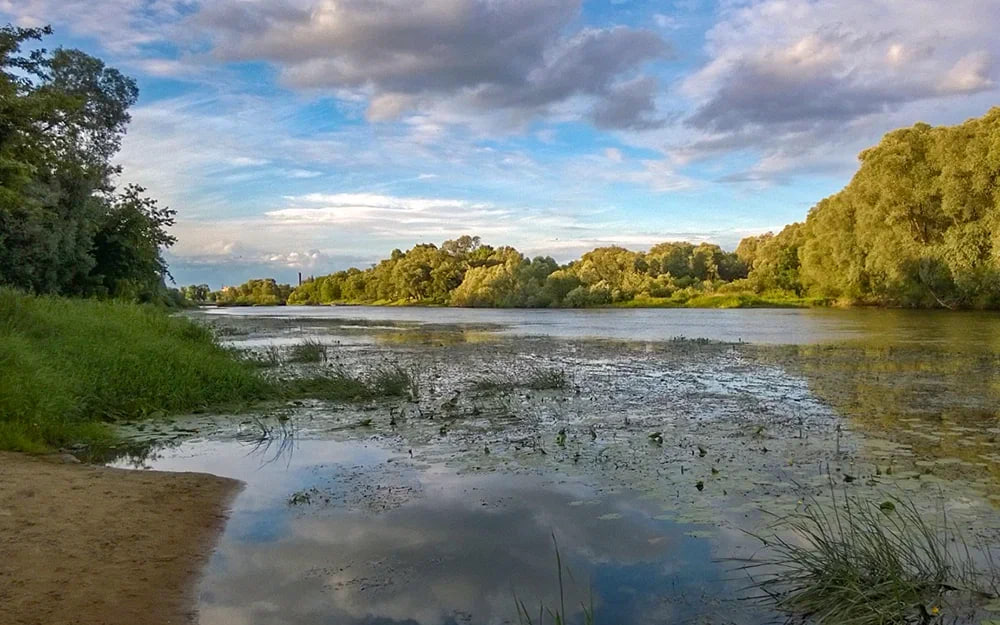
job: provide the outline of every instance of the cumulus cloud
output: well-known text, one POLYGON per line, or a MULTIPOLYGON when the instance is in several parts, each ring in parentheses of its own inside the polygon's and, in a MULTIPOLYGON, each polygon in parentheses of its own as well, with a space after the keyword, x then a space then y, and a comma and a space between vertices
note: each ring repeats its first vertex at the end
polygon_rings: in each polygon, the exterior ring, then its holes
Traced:
POLYGON ((1000 19, 1000 4, 966 0, 944 3, 933 0, 915 0, 902 5, 891 0, 766 0, 728 4, 706 38, 710 61, 683 81, 682 90, 694 107, 685 120, 686 127, 701 134, 677 152, 689 158, 749 147, 769 151, 769 156, 786 158, 809 153, 814 147, 865 136, 870 141, 877 128, 889 129, 888 120, 899 125, 893 114, 906 110, 911 114, 920 104, 942 98, 986 93, 994 88, 992 59, 1000 50, 992 28, 1000 19))
POLYGON ((608 128, 631 128, 656 124, 653 102, 656 83, 640 77, 644 64, 668 54, 667 43, 652 30, 614 26, 570 31, 580 11, 580 0, 539 0, 532 2, 495 2, 486 0, 319 0, 308 5, 287 0, 263 2, 226 0, 204 6, 193 21, 210 42, 214 56, 223 61, 268 61, 276 66, 284 83, 297 88, 349 90, 368 98, 367 119, 374 121, 392 120, 406 113, 471 112, 481 115, 500 109, 509 119, 526 121, 578 96, 594 101, 590 118, 608 128), (625 105, 615 105, 620 98, 627 98, 625 105))

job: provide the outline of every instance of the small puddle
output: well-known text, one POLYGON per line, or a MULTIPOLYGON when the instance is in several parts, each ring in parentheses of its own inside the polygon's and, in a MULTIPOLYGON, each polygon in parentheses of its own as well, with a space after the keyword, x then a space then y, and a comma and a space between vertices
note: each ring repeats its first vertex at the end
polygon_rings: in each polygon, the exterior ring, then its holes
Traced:
POLYGON ((747 580, 717 556, 741 554, 743 538, 718 532, 710 539, 697 537, 702 526, 665 521, 658 506, 634 492, 598 493, 576 480, 539 475, 463 474, 440 465, 420 462, 367 441, 300 440, 278 453, 230 440, 197 440, 159 451, 140 465, 160 470, 209 472, 246 481, 246 488, 235 501, 232 516, 204 575, 200 590, 200 625, 391 624, 453 625, 463 623, 516 623, 515 596, 537 617, 540 604, 556 610, 560 603, 554 534, 564 566, 564 601, 570 622, 583 622, 583 607, 593 603, 596 623, 764 623, 775 617, 736 597, 747 580))

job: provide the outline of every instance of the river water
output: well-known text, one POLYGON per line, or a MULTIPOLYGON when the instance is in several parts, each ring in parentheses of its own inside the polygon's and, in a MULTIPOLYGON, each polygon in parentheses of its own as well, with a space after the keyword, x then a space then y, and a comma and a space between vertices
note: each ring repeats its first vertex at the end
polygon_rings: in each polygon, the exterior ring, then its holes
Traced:
POLYGON ((874 337, 901 342, 953 342, 984 343, 1000 347, 1000 314, 994 313, 859 309, 841 310, 818 309, 570 309, 547 310, 347 306, 289 306, 285 307, 253 307, 203 308, 202 313, 210 315, 264 319, 309 320, 350 325, 355 322, 371 325, 384 322, 386 328, 429 327, 440 325, 458 327, 489 328, 501 333, 519 336, 541 336, 564 339, 613 339, 629 341, 663 341, 675 338, 703 338, 715 341, 772 344, 805 344, 874 337))
POLYGON ((868 500, 903 493, 930 513, 946 506, 980 539, 993 540, 1000 529, 1000 454, 996 443, 1000 430, 1000 319, 995 315, 863 310, 640 310, 535 311, 349 307, 210 308, 193 314, 237 349, 275 353, 308 338, 328 346, 327 361, 308 366, 283 363, 270 373, 281 376, 329 366, 360 372, 389 363, 411 370, 420 383, 418 397, 349 403, 308 401, 256 408, 241 415, 194 415, 129 435, 155 444, 115 461, 118 466, 209 472, 246 482, 199 589, 201 625, 400 624, 440 625, 517 623, 522 602, 534 621, 553 622, 549 610, 565 611, 569 623, 584 623, 592 605, 596 624, 745 624, 773 622, 777 615, 758 601, 739 562, 762 549, 746 532, 764 532, 767 514, 787 514, 834 488, 868 500), (562 372, 566 384, 535 391, 517 383, 538 370, 562 372))

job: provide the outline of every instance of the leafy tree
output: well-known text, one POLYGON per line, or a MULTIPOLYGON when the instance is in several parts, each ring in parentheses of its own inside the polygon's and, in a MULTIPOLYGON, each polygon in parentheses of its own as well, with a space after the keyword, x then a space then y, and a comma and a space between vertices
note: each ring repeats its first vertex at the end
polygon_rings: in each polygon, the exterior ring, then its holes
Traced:
POLYGON ((174 224, 175 211, 158 205, 156 200, 143 195, 146 190, 136 185, 129 185, 123 192, 115 196, 106 213, 102 215, 93 242, 92 254, 96 263, 90 273, 100 292, 128 296, 133 299, 150 300, 160 289, 164 276, 169 276, 167 265, 162 256, 161 250, 172 245, 176 240, 166 229, 174 224))
POLYGON ((77 50, 38 48, 26 53, 21 49, 52 33, 49 28, 20 28, 9 25, 0 28, 0 283, 36 292, 70 295, 102 295, 147 300, 164 293, 163 280, 168 274, 160 251, 175 241, 165 231, 173 222, 173 212, 159 207, 135 186, 116 194, 112 179, 121 170, 112 162, 130 119, 128 111, 139 95, 134 81, 98 59, 77 50))

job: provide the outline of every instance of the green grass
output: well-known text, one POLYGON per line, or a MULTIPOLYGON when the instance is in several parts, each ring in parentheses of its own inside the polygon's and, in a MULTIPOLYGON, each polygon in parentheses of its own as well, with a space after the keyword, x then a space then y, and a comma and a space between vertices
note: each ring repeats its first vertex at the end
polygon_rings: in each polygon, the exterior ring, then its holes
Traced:
POLYGON ((288 361, 294 363, 308 363, 325 362, 327 359, 328 346, 319 341, 312 339, 305 339, 304 341, 291 347, 289 351, 288 361))
POLYGON ((957 529, 949 526, 943 511, 939 524, 918 509, 912 501, 896 498, 878 503, 848 496, 842 501, 833 500, 831 506, 814 500, 803 511, 780 520, 773 535, 758 536, 765 546, 764 553, 751 559, 742 567, 751 572, 761 571, 754 584, 765 594, 761 597, 783 611, 804 617, 819 625, 879 625, 941 622, 938 617, 952 620, 971 603, 997 594, 997 572, 990 549, 971 550, 957 529))
POLYGON ((35 452, 79 442, 97 442, 110 437, 102 423, 119 419, 187 411, 201 407, 266 398, 271 393, 271 385, 254 372, 254 368, 218 345, 209 330, 153 307, 112 302, 29 296, 0 288, 0 448, 35 452))
MULTIPOLYGON (((519 625, 545 625, 547 621, 552 625, 567 625, 570 614, 567 610, 565 601, 566 587, 564 580, 564 572, 569 573, 563 563, 557 540, 554 533, 552 536, 555 552, 559 598, 559 608, 550 608, 541 603, 538 608, 537 619, 534 615, 534 610, 530 611, 525 603, 514 592, 514 601, 519 625)), ((593 594, 591 589, 589 606, 581 602, 580 606, 584 625, 595 625, 593 594)))
POLYGON ((354 375, 341 368, 336 368, 313 376, 293 378, 280 381, 279 386, 285 396, 290 398, 306 396, 318 399, 341 401, 364 400, 385 397, 416 397, 418 393, 418 384, 415 376, 398 365, 392 364, 384 364, 363 375, 354 375))

